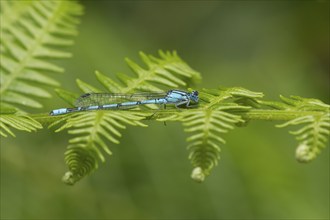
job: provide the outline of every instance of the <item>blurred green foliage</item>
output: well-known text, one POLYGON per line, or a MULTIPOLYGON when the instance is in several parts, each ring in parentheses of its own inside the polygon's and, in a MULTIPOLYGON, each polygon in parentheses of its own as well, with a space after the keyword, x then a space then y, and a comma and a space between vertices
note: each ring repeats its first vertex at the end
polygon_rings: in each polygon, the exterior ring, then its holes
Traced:
MULTIPOLYGON (((60 178, 66 169, 63 158, 68 136, 63 133, 58 134, 45 130, 32 134, 17 132, 17 138, 1 139, 1 219, 131 219, 156 218, 225 219, 231 218, 242 219, 280 219, 329 219, 329 147, 314 161, 307 165, 298 163, 294 160, 295 140, 284 131, 274 128, 274 123, 254 122, 244 129, 237 129, 226 135, 227 144, 222 149, 220 162, 211 175, 203 184, 197 184, 189 178, 191 166, 188 161, 184 134, 179 124, 169 123, 165 127, 161 123, 149 122, 149 129, 130 127, 124 134, 121 144, 112 148, 113 155, 96 172, 73 187, 68 187, 61 182, 60 178)), ((177 50, 180 56, 191 66, 202 73, 203 81, 201 87, 240 86, 265 93, 267 99, 277 99, 279 94, 318 98, 329 104, 329 1, 232 1, 158 1, 81 1, 85 9, 75 46, 71 48, 74 58, 59 63, 66 69, 66 73, 58 77, 64 89, 77 90, 74 79, 78 78, 96 84, 93 72, 97 69, 110 76, 117 72, 130 72, 124 61, 124 56, 138 61, 138 50, 149 54, 156 54, 158 49, 177 50)), ((44 112, 66 105, 55 97, 47 102, 44 112)))

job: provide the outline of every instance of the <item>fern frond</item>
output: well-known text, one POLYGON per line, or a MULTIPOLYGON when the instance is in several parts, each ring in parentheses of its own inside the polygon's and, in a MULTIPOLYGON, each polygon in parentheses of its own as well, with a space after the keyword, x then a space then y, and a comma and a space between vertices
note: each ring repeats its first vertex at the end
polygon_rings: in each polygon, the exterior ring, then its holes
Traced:
MULTIPOLYGON (((117 130, 125 128, 124 124, 146 126, 139 121, 146 118, 150 114, 143 114, 136 111, 97 111, 93 112, 75 113, 65 116, 60 116, 61 119, 52 125, 64 123, 57 131, 69 128, 69 133, 77 136, 69 141, 70 144, 66 153, 66 161, 69 167, 69 170, 64 177, 64 181, 69 184, 73 184, 84 176, 93 171, 97 166, 97 159, 104 161, 105 159, 101 149, 110 155, 111 152, 104 140, 118 144, 118 138, 122 134, 117 130)), ((191 68, 174 52, 172 53, 159 51, 160 58, 140 53, 141 58, 147 67, 145 69, 127 58, 126 61, 137 77, 132 77, 122 74, 117 74, 118 79, 122 82, 117 82, 97 71, 95 73, 98 80, 110 93, 131 93, 135 91, 160 91, 159 85, 166 88, 175 88, 181 86, 186 86, 188 81, 195 82, 200 80, 200 74, 191 68)), ((101 90, 79 79, 76 81, 78 86, 84 93, 93 92, 102 92, 101 90)), ((74 99, 75 94, 64 90, 57 90, 58 95, 71 105, 74 99)))
POLYGON ((186 128, 185 131, 192 134, 187 139, 188 142, 192 142, 188 145, 187 149, 190 150, 189 158, 191 161, 194 168, 193 172, 191 177, 195 180, 200 182, 204 181, 205 176, 209 175, 211 169, 217 164, 220 157, 220 151, 221 153, 220 145, 225 144, 225 140, 221 136, 234 128, 233 124, 244 121, 240 117, 220 110, 209 109, 204 111, 196 112, 192 111, 182 115, 183 124, 186 128), (196 173, 196 169, 202 171, 202 173, 196 173))
POLYGON ((328 141, 330 133, 330 113, 328 112, 318 116, 310 115, 297 118, 289 121, 280 125, 277 125, 277 127, 285 127, 291 125, 305 125, 298 130, 289 132, 294 135, 295 135, 297 140, 299 141, 299 145, 296 150, 296 159, 300 162, 309 162, 315 158, 320 152, 323 147, 324 149, 328 141))
POLYGON ((200 107, 196 109, 189 109, 170 116, 158 119, 158 120, 163 121, 171 120, 184 122, 183 123, 186 132, 192 133, 186 140, 191 143, 187 147, 190 152, 189 157, 194 168, 191 175, 192 179, 198 182, 204 181, 205 177, 210 174, 211 169, 217 164, 220 158, 220 145, 225 144, 225 140, 222 138, 223 134, 233 129, 235 124, 242 123, 244 122, 241 117, 232 113, 236 111, 247 111, 251 107, 238 104, 237 102, 242 102, 243 99, 253 99, 262 97, 262 93, 253 92, 239 87, 234 88, 204 89, 200 93, 200 107))
POLYGON ((280 97, 284 104, 285 103, 288 107, 285 109, 293 109, 303 111, 320 111, 329 110, 330 106, 330 105, 326 104, 321 101, 317 99, 308 98, 304 98, 299 96, 290 96, 290 98, 286 97, 281 95, 280 97))
POLYGON ((42 127, 38 122, 26 116, 12 114, 8 114, 8 108, 13 113, 19 111, 22 106, 26 107, 39 108, 43 106, 37 99, 50 97, 50 93, 40 86, 53 87, 60 84, 47 74, 54 72, 62 72, 63 69, 47 61, 51 59, 66 58, 71 56, 71 54, 55 48, 66 46, 72 44, 71 36, 76 34, 76 26, 78 22, 76 17, 82 13, 82 9, 80 5, 74 2, 62 1, 1 1, 1 24, 0 47, 1 53, 0 57, 1 61, 0 70, 0 100, 1 112, 0 117, 2 130, 1 135, 6 136, 6 133, 15 136, 9 127, 21 130, 31 131, 42 127))
POLYGON ((42 128, 41 124, 32 118, 24 115, 6 114, 2 114, 0 118, 0 135, 4 137, 6 137, 9 135, 15 137, 15 135, 11 130, 11 128, 28 132, 35 131, 42 128))
MULTIPOLYGON (((122 74, 117 74, 117 76, 121 82, 117 82, 98 71, 95 72, 96 77, 101 84, 107 89, 107 92, 114 93, 131 93, 137 91, 162 91, 158 86, 162 86, 168 89, 172 89, 173 87, 186 86, 188 81, 197 82, 202 79, 201 78, 200 74, 187 65, 177 54, 175 51, 171 53, 167 52, 159 51, 160 58, 145 54, 141 52, 140 53, 141 58, 147 66, 149 68, 144 69, 137 64, 127 58, 126 61, 130 67, 137 76, 138 77, 132 77, 122 74)), ((83 93, 96 92, 101 92, 103 91, 77 78, 76 82, 78 86, 83 93)), ((79 97, 74 93, 63 90, 56 90, 57 94, 64 100, 72 106, 74 97, 79 97)))
POLYGON ((77 34, 76 27, 78 20, 76 17, 82 13, 82 8, 78 3, 70 1, 24 1, 24 3, 19 2, 15 3, 6 4, 1 14, 1 67, 1 85, 0 90, 1 102, 16 108, 22 106, 36 108, 42 107, 42 104, 36 99, 50 97, 50 94, 44 89, 39 86, 42 85, 54 87, 60 84, 48 75, 50 73, 64 72, 62 68, 47 61, 50 59, 66 58, 71 56, 71 54, 55 48, 73 44, 72 43, 71 37, 77 34))
POLYGON ((244 106, 246 106, 243 108, 248 108, 248 105, 240 105, 243 103, 249 103, 250 100, 254 100, 255 103, 257 98, 259 98, 263 97, 263 93, 250 91, 244 88, 239 87, 235 87, 229 88, 221 87, 217 89, 203 89, 203 92, 200 93, 201 105, 204 108, 216 108, 220 106, 223 108, 223 107, 227 105, 231 106, 236 105, 240 108, 244 106))
MULTIPOLYGON (((111 93, 129 93, 137 91, 161 91, 160 87, 167 90, 169 88, 186 87, 188 81, 194 82, 198 82, 201 78, 200 74, 194 70, 179 57, 176 52, 167 52, 159 51, 160 59, 140 52, 140 56, 147 68, 143 68, 131 60, 127 58, 126 61, 128 65, 137 77, 132 77, 121 73, 117 74, 117 78, 121 81, 118 83, 100 72, 96 71, 96 76, 100 83, 111 93)), ((85 92, 89 92, 97 90, 95 87, 86 87, 87 84, 82 81, 78 81, 78 86, 85 92)))
POLYGON ((147 126, 139 121, 145 118, 141 113, 137 113, 126 111, 94 111, 92 112, 86 112, 69 115, 54 123, 50 126, 61 124, 62 122, 66 121, 56 132, 61 131, 65 129, 69 129, 68 133, 76 136, 69 141, 70 144, 65 154, 66 154, 65 160, 69 168, 69 173, 66 174, 63 180, 68 184, 72 184, 91 172, 98 166, 98 160, 105 161, 103 154, 104 152, 110 155, 112 154, 106 143, 106 141, 118 144, 121 136, 120 129, 126 129, 125 125, 142 126, 147 126))
POLYGON ((320 100, 316 99, 299 97, 300 96, 293 96, 287 97, 280 95, 280 100, 281 98, 282 102, 273 101, 269 101, 257 100, 258 103, 272 108, 274 109, 283 110, 288 110, 307 111, 322 111, 326 110, 330 108, 330 105, 326 104, 320 100))
POLYGON ((151 91, 160 90, 153 86, 161 85, 167 88, 187 87, 187 81, 191 80, 195 82, 201 79, 200 74, 194 70, 189 66, 177 55, 176 51, 172 52, 167 52, 159 51, 160 59, 150 55, 149 56, 141 52, 140 51, 140 56, 143 62, 146 64, 147 68, 145 69, 138 65, 138 64, 127 58, 126 57, 126 61, 129 66, 133 72, 137 75, 137 79, 132 78, 126 75, 122 74, 116 75, 125 85, 125 92, 130 92, 135 90, 142 91, 151 91))
POLYGON ((307 98, 303 98, 298 96, 289 96, 291 97, 279 96, 282 102, 268 101, 264 101, 258 100, 258 103, 280 110, 284 110, 288 112, 293 111, 298 112, 296 113, 304 115, 297 117, 277 126, 278 128, 286 127, 292 125, 304 125, 301 129, 294 131, 289 132, 297 137, 295 138, 300 142, 296 150, 296 159, 300 162, 309 162, 315 158, 321 150, 321 149, 325 147, 327 142, 329 138, 330 130, 329 132, 330 126, 330 105, 326 104, 318 99, 307 98))

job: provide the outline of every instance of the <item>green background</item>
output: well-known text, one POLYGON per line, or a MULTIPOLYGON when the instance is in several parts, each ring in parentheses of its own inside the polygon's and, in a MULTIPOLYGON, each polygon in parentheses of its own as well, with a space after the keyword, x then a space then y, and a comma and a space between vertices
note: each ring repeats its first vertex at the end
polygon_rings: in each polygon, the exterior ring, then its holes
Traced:
MULTIPOLYGON (((149 128, 128 127, 123 133, 120 145, 110 145, 113 155, 94 173, 71 187, 64 185, 60 180, 66 169, 63 157, 69 136, 64 132, 54 134, 53 130, 42 130, 32 134, 17 132, 17 138, 1 138, 1 219, 207 219, 329 219, 329 146, 311 164, 299 164, 294 157, 296 142, 286 129, 275 129, 276 122, 264 122, 256 121, 243 128, 238 128, 224 136, 228 143, 222 149, 220 162, 203 184, 198 184, 190 179, 191 167, 185 147, 186 136, 180 124, 172 122, 167 123, 147 122, 149 128)), ((101 88, 94 76, 94 71, 98 70, 111 77, 118 72, 131 73, 123 58, 128 57, 140 63, 138 55, 139 50, 157 56, 157 50, 177 50, 180 56, 191 66, 202 73, 203 81, 197 88, 207 88, 239 86, 266 93, 265 99, 278 99, 279 94, 317 98, 329 104, 329 1, 167 1, 82 1, 85 11, 75 45, 69 49, 75 57, 59 63, 67 69, 65 74, 55 77, 61 81, 63 88, 78 92, 74 79, 79 78, 101 88)), ((46 106, 42 112, 65 106, 64 102, 55 96, 50 100, 45 100, 46 106)))

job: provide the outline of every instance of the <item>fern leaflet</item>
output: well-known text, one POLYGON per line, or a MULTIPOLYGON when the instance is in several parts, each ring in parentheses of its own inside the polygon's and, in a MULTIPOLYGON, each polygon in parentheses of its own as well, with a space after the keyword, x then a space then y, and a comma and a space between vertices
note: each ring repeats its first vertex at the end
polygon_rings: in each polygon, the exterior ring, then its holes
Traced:
POLYGON ((11 128, 15 128, 15 129, 29 132, 34 131, 35 131, 42 128, 41 124, 30 117, 25 115, 4 114, 2 114, 0 118, 0 134, 1 136, 6 137, 9 135, 15 137, 15 135, 11 130, 11 128))
POLYGON ((320 153, 321 149, 325 147, 329 137, 330 133, 330 113, 329 112, 316 116, 310 115, 297 118, 289 121, 280 125, 277 125, 277 127, 285 127, 291 125, 301 125, 306 124, 298 130, 289 132, 295 136, 296 134, 296 138, 299 142, 299 145, 296 150, 296 159, 300 162, 309 162, 312 160, 320 153))
MULTIPOLYGON (((145 69, 129 59, 125 60, 137 77, 131 77, 125 74, 119 73, 117 76, 121 83, 116 82, 98 71, 95 73, 98 80, 109 92, 116 93, 129 93, 137 91, 161 91, 160 86, 166 90, 170 88, 185 87, 187 86, 187 82, 191 81, 193 83, 198 82, 201 78, 200 74, 194 70, 179 57, 176 52, 167 52, 159 51, 160 59, 140 52, 140 56, 143 62, 146 64, 147 68, 145 69)), ((79 87, 85 92, 89 92, 97 90, 91 87, 86 87, 86 83, 82 81, 77 81, 79 87)))
POLYGON ((234 114, 235 111, 246 111, 250 109, 250 107, 237 104, 236 102, 242 102, 243 99, 254 99, 262 96, 262 93, 251 92, 251 91, 241 88, 221 88, 210 90, 204 89, 200 94, 201 103, 199 109, 190 109, 171 116, 158 119, 158 120, 163 121, 171 120, 178 121, 182 121, 186 132, 193 133, 186 140, 191 143, 187 147, 190 151, 189 158, 194 168, 191 175, 192 179, 198 182, 203 182, 206 176, 210 174, 211 169, 217 164, 220 157, 220 145, 225 144, 225 140, 221 136, 228 131, 233 129, 235 124, 242 123, 245 121, 239 116, 234 114))
POLYGON ((297 96, 289 96, 291 97, 280 96, 282 102, 274 102, 264 101, 258 100, 258 103, 268 106, 275 109, 288 111, 294 111, 303 115, 276 126, 280 128, 285 127, 292 125, 304 125, 301 129, 294 131, 289 132, 297 137, 295 138, 300 142, 296 150, 296 159, 300 162, 309 162, 317 156, 321 149, 325 147, 327 142, 329 138, 330 130, 330 106, 317 99, 308 98, 304 98, 297 96))
POLYGON ((69 129, 68 133, 76 136, 69 141, 70 144, 65 154, 65 160, 70 170, 64 175, 63 181, 68 184, 73 184, 80 179, 91 172, 98 167, 98 159, 104 163, 105 159, 101 150, 110 155, 112 154, 104 140, 117 144, 119 143, 118 138, 122 136, 118 129, 124 129, 126 128, 125 124, 136 126, 141 126, 145 127, 146 125, 138 121, 144 118, 142 114, 127 111, 123 112, 113 111, 95 111, 93 112, 85 112, 66 116, 66 117, 52 124, 51 127, 65 121, 67 122, 55 131, 58 132, 65 129, 69 129))

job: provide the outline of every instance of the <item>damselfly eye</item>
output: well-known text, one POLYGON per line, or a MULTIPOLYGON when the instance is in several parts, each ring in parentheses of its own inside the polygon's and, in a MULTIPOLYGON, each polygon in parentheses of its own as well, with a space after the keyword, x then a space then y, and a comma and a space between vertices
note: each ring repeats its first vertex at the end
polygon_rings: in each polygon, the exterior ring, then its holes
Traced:
POLYGON ((198 102, 198 98, 199 100, 198 95, 198 91, 192 91, 191 94, 191 98, 194 102, 198 102))

